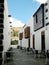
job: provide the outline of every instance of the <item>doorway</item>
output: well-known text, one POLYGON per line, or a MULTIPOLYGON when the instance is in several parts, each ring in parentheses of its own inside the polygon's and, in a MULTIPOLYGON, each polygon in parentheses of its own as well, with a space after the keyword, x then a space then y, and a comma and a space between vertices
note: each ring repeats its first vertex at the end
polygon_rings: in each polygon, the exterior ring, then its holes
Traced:
POLYGON ((42 51, 45 50, 45 31, 41 32, 41 49, 42 51))
POLYGON ((28 40, 28 46, 30 49, 30 37, 28 40))
POLYGON ((35 35, 33 35, 33 49, 35 49, 35 35))

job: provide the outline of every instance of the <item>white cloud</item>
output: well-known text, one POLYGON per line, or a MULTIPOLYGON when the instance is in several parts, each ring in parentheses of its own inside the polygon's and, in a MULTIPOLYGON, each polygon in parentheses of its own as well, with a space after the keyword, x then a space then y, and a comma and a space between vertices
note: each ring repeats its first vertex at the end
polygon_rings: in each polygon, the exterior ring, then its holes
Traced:
POLYGON ((13 23, 9 24, 13 26, 11 27, 20 27, 24 26, 24 22, 23 24, 20 20, 10 17, 10 21, 13 23))
POLYGON ((38 1, 40 3, 44 3, 48 0, 35 0, 38 1))

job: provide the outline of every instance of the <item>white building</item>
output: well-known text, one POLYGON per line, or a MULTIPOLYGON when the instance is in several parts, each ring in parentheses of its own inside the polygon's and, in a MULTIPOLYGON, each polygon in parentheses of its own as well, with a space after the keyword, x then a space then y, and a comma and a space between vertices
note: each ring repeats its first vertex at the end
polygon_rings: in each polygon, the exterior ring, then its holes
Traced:
POLYGON ((49 37, 49 17, 48 19, 49 15, 49 0, 46 0, 48 1, 44 4, 42 4, 33 16, 34 18, 34 29, 35 35, 34 33, 35 37, 34 40, 35 38, 35 44, 34 42, 35 46, 35 49, 38 50, 46 50, 44 51, 49 50, 49 39, 48 41, 49 37))
POLYGON ((33 18, 32 16, 29 20, 23 27, 19 32, 19 44, 22 48, 23 47, 29 48, 27 47, 32 48, 32 33, 34 33, 34 31, 33 27, 34 29, 33 25, 34 21, 33 23, 33 18))
MULTIPOLYGON (((42 51, 45 50, 45 51, 49 50, 49 0, 46 0, 48 1, 44 4, 41 4, 37 11, 34 13, 33 17, 31 17, 29 21, 27 23, 23 28, 22 32, 23 34, 22 38, 20 39, 19 40, 19 44, 21 39, 21 41, 21 46, 24 47, 25 46, 26 47, 33 48, 33 49, 42 51), (30 31, 28 32, 25 31, 25 29, 29 26, 30 27, 30 31), (28 33, 29 34, 29 38, 28 35, 28 33), (29 33, 29 32, 30 32, 31 33, 29 33), (28 43, 28 41, 29 41, 29 42, 28 43)), ((19 33, 21 33, 20 31, 19 33)), ((28 30, 27 29, 27 31, 28 31, 28 30)), ((21 38, 21 35, 20 36, 21 38)))
POLYGON ((10 39, 11 41, 10 36, 10 31, 9 20, 10 22, 8 15, 8 9, 7 4, 7 0, 0 0, 0 65, 2 65, 4 60, 4 52, 6 52, 10 47, 10 39))

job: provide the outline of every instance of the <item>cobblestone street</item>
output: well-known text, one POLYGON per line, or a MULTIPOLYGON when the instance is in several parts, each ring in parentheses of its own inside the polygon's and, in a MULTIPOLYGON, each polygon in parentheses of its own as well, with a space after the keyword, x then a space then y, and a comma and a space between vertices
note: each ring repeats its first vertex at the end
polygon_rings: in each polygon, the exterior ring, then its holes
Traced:
POLYGON ((14 53, 13 51, 13 56, 11 61, 6 62, 5 65, 46 65, 45 62, 46 64, 46 59, 44 58, 35 58, 33 54, 29 54, 29 53, 23 51, 22 53, 22 50, 18 49, 14 48, 16 49, 13 49, 14 53))

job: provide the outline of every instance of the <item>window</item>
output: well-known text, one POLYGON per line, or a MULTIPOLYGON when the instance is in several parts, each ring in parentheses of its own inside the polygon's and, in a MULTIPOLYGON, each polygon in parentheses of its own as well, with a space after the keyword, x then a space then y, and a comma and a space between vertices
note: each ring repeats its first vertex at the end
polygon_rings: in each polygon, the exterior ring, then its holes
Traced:
POLYGON ((45 3, 45 6, 49 5, 47 4, 49 3, 45 3))
POLYGON ((36 23, 38 23, 37 18, 37 14, 36 17, 36 23))
POLYGON ((46 22, 46 26, 49 25, 49 21, 47 24, 46 22))
POLYGON ((8 22, 11 24, 13 22, 8 22))
POLYGON ((8 17, 11 17, 11 15, 8 15, 8 17))
POLYGON ((9 26, 12 27, 12 25, 9 26))
POLYGON ((45 12, 48 12, 48 9, 46 9, 45 12))
POLYGON ((48 17, 45 18, 48 19, 48 17))

